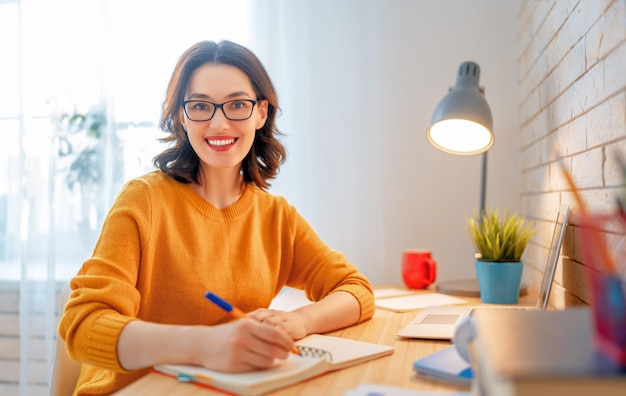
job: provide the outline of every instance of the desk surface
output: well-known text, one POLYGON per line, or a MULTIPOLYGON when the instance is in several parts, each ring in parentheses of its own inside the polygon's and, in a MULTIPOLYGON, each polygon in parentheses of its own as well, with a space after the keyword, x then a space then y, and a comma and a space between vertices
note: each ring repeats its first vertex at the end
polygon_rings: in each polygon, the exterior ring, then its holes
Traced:
MULTIPOLYGON (((450 341, 407 339, 398 337, 397 332, 409 323, 419 311, 400 313, 377 309, 372 319, 361 324, 327 333, 329 335, 354 339, 393 346, 396 351, 391 355, 348 368, 329 373, 269 394, 277 396, 298 395, 307 396, 332 395, 342 395, 362 383, 381 384, 419 390, 465 391, 469 389, 415 376, 412 367, 414 361, 450 345, 450 341)), ((150 373, 118 392, 117 396, 156 395, 198 396, 213 395, 223 395, 224 393, 188 383, 181 383, 175 379, 154 373, 150 373)), ((531 293, 520 298, 520 305, 530 305, 533 297, 531 293)), ((466 298, 468 305, 480 305, 480 298, 466 298)))

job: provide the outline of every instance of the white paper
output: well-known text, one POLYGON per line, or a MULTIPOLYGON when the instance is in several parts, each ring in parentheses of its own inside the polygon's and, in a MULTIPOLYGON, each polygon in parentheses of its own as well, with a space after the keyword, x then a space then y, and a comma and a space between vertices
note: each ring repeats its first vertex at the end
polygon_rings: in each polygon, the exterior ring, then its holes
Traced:
POLYGON ((383 288, 381 289, 374 289, 374 295, 375 299, 380 299, 393 297, 397 297, 415 294, 417 291, 407 289, 393 288, 383 288))
POLYGON ((466 304, 466 301, 464 300, 439 293, 420 293, 406 296, 376 300, 376 307, 390 310, 398 312, 403 312, 410 311, 432 306, 453 305, 457 305, 466 304))

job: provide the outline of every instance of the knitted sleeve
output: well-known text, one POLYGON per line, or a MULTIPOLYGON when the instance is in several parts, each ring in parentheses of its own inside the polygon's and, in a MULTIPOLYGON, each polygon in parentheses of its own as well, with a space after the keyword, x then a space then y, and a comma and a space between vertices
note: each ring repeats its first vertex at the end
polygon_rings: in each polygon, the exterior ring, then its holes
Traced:
POLYGON ((294 222, 293 266, 291 272, 289 282, 291 286, 304 289, 308 298, 313 301, 318 301, 334 291, 345 291, 351 294, 359 301, 361 308, 359 323, 372 317, 375 310, 372 287, 365 275, 361 273, 355 265, 349 262, 343 254, 332 249, 323 242, 303 217, 293 210, 294 222))
POLYGON ((138 272, 142 245, 150 227, 150 209, 149 196, 144 185, 136 180, 126 185, 109 212, 92 256, 83 265, 70 284, 73 291, 60 322, 59 329, 60 336, 65 339, 69 354, 77 360, 118 371, 123 370, 119 363, 116 350, 117 341, 122 328, 130 321, 135 319, 140 305, 140 296, 135 286, 138 272))

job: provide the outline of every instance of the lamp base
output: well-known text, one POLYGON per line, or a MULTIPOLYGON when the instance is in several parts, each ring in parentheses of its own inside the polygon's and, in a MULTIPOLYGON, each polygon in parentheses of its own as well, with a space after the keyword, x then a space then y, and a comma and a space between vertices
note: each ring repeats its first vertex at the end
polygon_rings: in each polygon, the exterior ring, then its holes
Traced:
MULTIPOLYGON (((477 279, 464 279, 462 280, 456 280, 440 282, 436 282, 436 291, 444 294, 461 296, 468 297, 480 297, 480 291, 477 279)), ((527 294, 528 291, 526 285, 522 284, 520 287, 519 296, 523 296, 527 294)))

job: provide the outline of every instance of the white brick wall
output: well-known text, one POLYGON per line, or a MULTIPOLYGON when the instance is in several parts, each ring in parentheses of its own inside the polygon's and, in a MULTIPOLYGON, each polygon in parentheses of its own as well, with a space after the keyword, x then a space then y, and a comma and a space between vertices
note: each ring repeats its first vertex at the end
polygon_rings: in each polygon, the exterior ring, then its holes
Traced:
MULTIPOLYGON (((520 125, 523 181, 520 193, 522 212, 543 224, 547 224, 560 203, 569 203, 575 208, 573 195, 567 185, 555 157, 555 149, 565 165, 570 170, 588 209, 598 212, 607 212, 615 208, 615 197, 623 187, 616 161, 616 153, 626 154, 626 0, 522 0, 520 4, 519 64, 520 68, 520 125)), ((586 275, 590 268, 585 265, 581 250, 581 233, 574 216, 568 229, 563 253, 566 257, 559 266, 551 302, 557 307, 588 302, 590 289, 586 275)), ((537 288, 540 277, 536 270, 545 259, 550 235, 540 234, 526 252, 525 259, 529 264, 528 278, 537 288)), ((605 236, 613 250, 626 244, 626 238, 623 230, 608 226, 605 236)), ((626 272, 622 263, 621 272, 626 272)))

